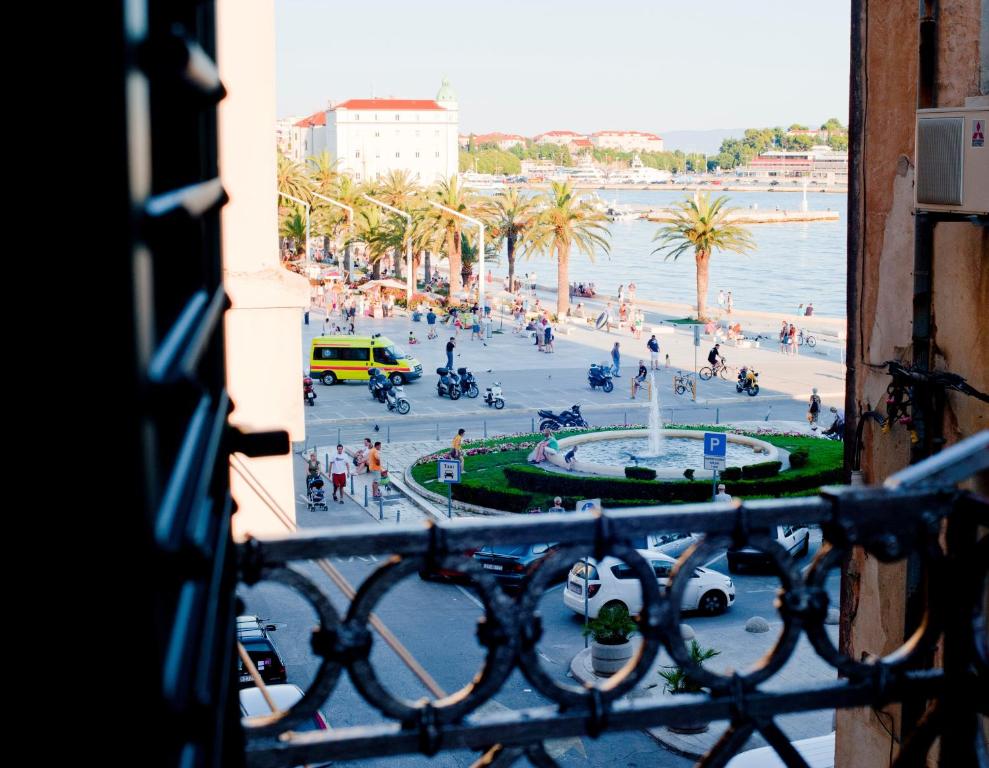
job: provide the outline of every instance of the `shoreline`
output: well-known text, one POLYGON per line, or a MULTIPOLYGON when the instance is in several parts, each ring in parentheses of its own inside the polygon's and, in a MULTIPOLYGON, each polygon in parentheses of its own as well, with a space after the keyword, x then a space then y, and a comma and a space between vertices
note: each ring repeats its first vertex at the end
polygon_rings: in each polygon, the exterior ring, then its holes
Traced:
MULTIPOLYGON (((802 193, 805 188, 801 185, 722 185, 694 183, 690 184, 633 184, 591 183, 569 180, 574 189, 589 190, 616 190, 672 192, 681 191, 709 191, 743 193, 788 192, 802 193)), ((842 195, 848 195, 848 185, 820 185, 807 187, 807 193, 822 193, 842 195)), ((523 189, 546 190, 550 188, 551 181, 517 183, 501 182, 504 187, 515 187, 523 189)), ((488 187, 469 187, 473 189, 492 189, 488 187)))

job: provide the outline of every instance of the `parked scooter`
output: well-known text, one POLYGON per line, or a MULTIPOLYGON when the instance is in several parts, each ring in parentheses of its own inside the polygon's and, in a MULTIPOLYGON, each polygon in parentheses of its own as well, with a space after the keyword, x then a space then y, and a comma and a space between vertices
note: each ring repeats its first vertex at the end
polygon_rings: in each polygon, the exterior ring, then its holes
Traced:
POLYGON ((750 396, 755 396, 759 393, 760 389, 758 382, 758 373, 753 369, 743 365, 739 371, 736 384, 736 391, 740 393, 744 391, 750 396))
POLYGON ((541 431, 545 429, 557 430, 563 427, 585 427, 589 426, 580 413, 580 406, 575 404, 570 410, 565 410, 558 414, 547 410, 539 410, 538 414, 541 419, 540 426, 541 431))
POLYGON ((461 392, 469 398, 476 398, 479 394, 479 389, 474 376, 467 367, 461 367, 456 370, 460 380, 460 386, 461 392))
POLYGON ((309 406, 314 406, 317 395, 316 394, 313 385, 313 380, 307 376, 303 378, 303 385, 304 403, 309 406))
POLYGON ((393 385, 389 380, 385 389, 385 403, 389 411, 396 410, 399 414, 404 415, 408 413, 411 409, 411 405, 404 395, 404 385, 393 385))
POLYGON ((386 399, 385 392, 386 386, 390 384, 388 377, 384 375, 379 368, 373 367, 368 369, 369 377, 368 387, 372 397, 374 399, 381 403, 385 403, 386 399))
POLYGON ((604 364, 600 365, 596 364, 592 364, 588 372, 588 381, 593 391, 598 387, 602 388, 604 392, 609 393, 614 389, 612 377, 612 369, 610 365, 604 364))
POLYGON ((440 377, 437 383, 437 395, 440 397, 449 396, 451 400, 455 400, 459 399, 461 395, 460 380, 459 376, 451 370, 446 368, 437 368, 436 373, 440 377))
POLYGON ((494 382, 491 386, 486 388, 484 402, 498 410, 503 409, 505 404, 502 394, 502 388, 499 382, 494 382))

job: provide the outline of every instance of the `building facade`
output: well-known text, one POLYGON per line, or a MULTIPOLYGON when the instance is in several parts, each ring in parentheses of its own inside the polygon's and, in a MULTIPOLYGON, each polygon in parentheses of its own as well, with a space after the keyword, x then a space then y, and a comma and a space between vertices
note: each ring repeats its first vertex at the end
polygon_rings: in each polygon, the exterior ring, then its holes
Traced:
POLYGON ((276 144, 278 151, 287 156, 292 157, 296 138, 298 132, 296 127, 298 122, 303 119, 302 116, 290 116, 292 117, 283 118, 276 121, 276 144))
POLYGON ((736 169, 736 175, 745 178, 768 182, 775 180, 805 180, 827 185, 848 185, 848 153, 834 150, 827 146, 822 145, 803 151, 785 151, 779 150, 767 151, 752 160, 746 165, 736 169))
POLYGON ((319 111, 297 122, 293 127, 290 152, 285 153, 297 163, 304 163, 308 158, 317 156, 327 149, 326 115, 325 111, 319 111))
POLYGON ((567 130, 555 130, 534 136, 533 141, 537 144, 555 144, 563 146, 569 145, 573 141, 581 139, 588 139, 586 135, 567 130))
POLYGON ((451 177, 458 172, 458 107, 456 95, 445 79, 435 100, 393 99, 352 99, 338 104, 326 112, 326 148, 339 164, 339 171, 352 175, 357 182, 381 177, 394 170, 406 170, 424 184, 451 177))
MULTIPOLYGON (((525 146, 525 137, 515 134, 507 134, 496 132, 487 134, 473 135, 473 141, 475 146, 493 144, 502 150, 507 150, 515 146, 525 146)), ((469 141, 471 137, 466 137, 469 141)))
POLYGON ((599 131, 591 135, 590 140, 595 147, 606 149, 614 149, 625 152, 659 152, 664 151, 664 142, 662 138, 654 134, 646 132, 633 130, 613 130, 611 131, 599 131))

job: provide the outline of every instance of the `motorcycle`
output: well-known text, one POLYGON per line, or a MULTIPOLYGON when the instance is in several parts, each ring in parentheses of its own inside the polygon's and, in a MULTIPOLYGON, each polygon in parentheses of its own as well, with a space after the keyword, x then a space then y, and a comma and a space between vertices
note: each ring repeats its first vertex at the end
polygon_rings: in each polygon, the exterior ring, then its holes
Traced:
POLYGON ((491 386, 486 388, 484 402, 498 410, 503 409, 505 404, 502 394, 502 389, 499 382, 495 382, 491 386))
POLYGON ((450 369, 444 368, 437 368, 436 373, 440 377, 437 383, 437 395, 440 397, 449 396, 451 400, 458 400, 461 395, 460 380, 458 375, 450 369))
POLYGON ((368 387, 372 398, 381 403, 386 403, 386 386, 390 384, 388 378, 377 368, 368 368, 369 377, 368 387))
POLYGON ((538 414, 541 419, 539 430, 541 431, 546 429, 557 430, 563 427, 585 427, 589 426, 580 413, 580 406, 575 404, 571 409, 562 411, 558 415, 549 410, 539 410, 538 414))
POLYGON ((461 367, 456 370, 460 380, 460 386, 461 392, 469 398, 477 398, 479 394, 479 389, 474 376, 468 368, 461 367))
POLYGON ((399 414, 404 415, 408 413, 411 409, 411 405, 404 395, 404 386, 400 385, 394 385, 388 382, 385 392, 385 403, 389 411, 396 410, 399 414))
POLYGON ((749 396, 755 397, 759 392, 760 388, 758 382, 758 373, 753 369, 743 366, 739 371, 736 383, 736 390, 738 393, 747 392, 749 396))
POLYGON ((610 365, 604 364, 600 365, 592 364, 588 372, 588 381, 590 386, 593 390, 600 386, 604 392, 609 393, 613 390, 614 386, 612 379, 612 369, 610 365))
POLYGON ((313 406, 315 405, 315 400, 317 396, 313 386, 313 380, 309 377, 304 377, 303 381, 304 395, 304 402, 306 405, 313 406))

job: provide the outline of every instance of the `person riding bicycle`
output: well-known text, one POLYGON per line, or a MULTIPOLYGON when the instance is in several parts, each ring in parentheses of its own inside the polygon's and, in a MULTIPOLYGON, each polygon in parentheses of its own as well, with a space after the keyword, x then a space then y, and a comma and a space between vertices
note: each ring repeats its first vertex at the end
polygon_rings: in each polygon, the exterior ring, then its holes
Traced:
POLYGON ((713 370, 718 368, 719 364, 723 365, 723 358, 721 357, 719 344, 715 344, 713 348, 710 351, 707 359, 713 370))

